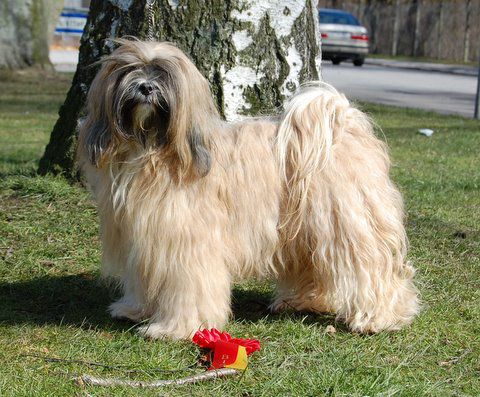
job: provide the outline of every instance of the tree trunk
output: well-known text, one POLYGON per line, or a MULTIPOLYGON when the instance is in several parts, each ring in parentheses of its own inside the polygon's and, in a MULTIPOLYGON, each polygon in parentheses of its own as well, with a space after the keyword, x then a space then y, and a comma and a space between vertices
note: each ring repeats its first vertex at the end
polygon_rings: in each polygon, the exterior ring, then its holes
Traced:
MULTIPOLYGON (((365 0, 358 0, 356 8, 356 12, 355 15, 358 19, 362 19, 363 18, 364 8, 364 4, 365 0)), ((363 21, 360 21, 360 23, 363 23, 363 21)))
POLYGON ((421 0, 415 0, 415 6, 416 4, 415 13, 415 26, 414 35, 413 52, 412 56, 418 56, 418 51, 420 39, 420 29, 421 7, 421 0))
POLYGON ((58 16, 59 4, 64 2, 57 0, 1 0, 0 7, 0 68, 17 69, 36 65, 42 67, 51 67, 49 59, 49 39, 51 35, 52 25, 58 16))
POLYGON ((464 63, 469 61, 470 38, 470 22, 472 10, 471 4, 471 0, 467 0, 466 2, 465 9, 465 23, 464 40, 464 44, 463 49, 464 47, 463 59, 464 63))
POLYGON ((437 30, 436 57, 437 59, 441 59, 441 50, 443 31, 444 8, 444 4, 443 0, 440 0, 439 3, 438 8, 439 6, 438 15, 437 30))
POLYGON ((396 0, 395 7, 394 21, 393 30, 392 46, 391 55, 396 57, 397 53, 397 49, 399 36, 400 16, 400 0, 396 0))
POLYGON ((378 12, 377 5, 376 1, 372 0, 367 0, 366 5, 364 9, 363 21, 367 24, 369 32, 370 40, 370 50, 373 54, 377 52, 377 46, 378 24, 378 12))
POLYGON ((131 35, 143 39, 149 37, 149 20, 153 21, 152 38, 161 41, 167 40, 176 44, 190 56, 197 67, 209 81, 220 112, 229 121, 239 117, 273 112, 281 106, 285 98, 291 95, 302 82, 319 78, 320 62, 318 19, 317 11, 312 0, 258 0, 254 1, 234 0, 194 0, 186 1, 164 0, 111 0, 107 1, 92 1, 86 26, 81 42, 79 62, 72 84, 39 166, 39 173, 60 173, 75 179, 74 156, 76 145, 76 124, 81 113, 89 86, 98 69, 93 63, 103 55, 110 53, 115 45, 107 39, 131 35))

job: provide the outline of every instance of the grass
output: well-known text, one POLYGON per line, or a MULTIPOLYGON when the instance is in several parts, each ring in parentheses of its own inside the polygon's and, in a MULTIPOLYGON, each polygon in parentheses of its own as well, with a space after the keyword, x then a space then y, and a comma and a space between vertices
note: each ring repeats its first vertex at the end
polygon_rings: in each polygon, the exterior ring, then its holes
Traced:
POLYGON ((98 280, 98 270, 100 262, 97 215, 93 202, 81 186, 71 185, 61 178, 36 176, 35 170, 69 85, 70 75, 1 74, 0 79, 0 347, 0 396, 151 396, 155 395, 216 396, 480 396, 480 231, 480 162, 478 154, 480 125, 477 121, 425 112, 362 103, 362 108, 371 114, 383 130, 390 147, 394 163, 392 174, 405 196, 411 246, 409 255, 418 270, 417 282, 422 293, 423 311, 413 325, 399 332, 365 336, 350 333, 332 317, 302 313, 268 314, 267 307, 273 288, 269 282, 249 282, 235 286, 234 294, 234 317, 226 330, 239 337, 255 337, 262 341, 262 350, 253 356, 249 368, 242 377, 212 381, 204 384, 156 390, 81 388, 71 380, 75 373, 89 373, 104 376, 127 376, 118 370, 97 368, 71 363, 46 362, 25 354, 35 354, 99 362, 141 369, 136 379, 179 377, 189 373, 154 373, 155 368, 176 369, 195 363, 199 351, 188 341, 149 341, 138 337, 131 324, 110 319, 105 310, 115 294, 98 280), (429 139, 415 132, 422 127, 434 128, 435 134, 429 139), (327 334, 326 325, 334 325, 337 333, 327 334))

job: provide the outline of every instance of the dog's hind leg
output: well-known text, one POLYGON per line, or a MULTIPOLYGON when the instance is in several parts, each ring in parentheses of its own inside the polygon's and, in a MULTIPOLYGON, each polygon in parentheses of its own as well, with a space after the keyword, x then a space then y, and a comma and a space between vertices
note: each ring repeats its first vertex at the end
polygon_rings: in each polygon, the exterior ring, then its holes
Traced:
POLYGON ((372 125, 367 116, 350 105, 346 98, 330 86, 317 83, 309 86, 293 97, 287 105, 278 131, 277 150, 281 173, 284 177, 287 194, 282 225, 283 240, 293 248, 287 249, 297 269, 301 268, 303 258, 311 258, 313 264, 314 280, 318 280, 318 287, 329 300, 340 318, 345 320, 352 330, 363 332, 376 332, 386 329, 393 330, 411 322, 419 310, 418 293, 412 281, 414 270, 405 260, 407 242, 403 221, 402 197, 389 178, 390 162, 385 145, 375 137, 372 125))
MULTIPOLYGON (((398 330, 403 326, 410 323, 419 310, 417 291, 412 281, 414 270, 409 264, 398 264, 393 267, 385 263, 362 262, 351 257, 353 251, 349 248, 342 253, 343 247, 337 247, 338 259, 331 262, 331 266, 335 268, 330 287, 335 298, 334 302, 337 318, 346 322, 351 330, 363 333, 374 333, 384 330, 398 330)), ((357 255, 364 254, 357 251, 357 255)))
POLYGON ((298 311, 309 311, 319 313, 330 313, 334 311, 330 299, 321 283, 312 281, 314 276, 310 266, 308 270, 303 271, 301 275, 287 274, 278 280, 274 299, 269 307, 272 312, 276 312, 293 310, 298 311))
MULTIPOLYGON (((413 283, 414 270, 409 264, 404 262, 404 230, 401 220, 401 207, 394 207, 395 199, 391 197, 377 201, 383 208, 371 208, 376 203, 370 202, 373 196, 363 198, 361 193, 355 191, 356 187, 352 184, 347 187, 351 192, 337 192, 333 188, 330 193, 317 198, 320 204, 311 208, 309 220, 305 222, 297 237, 298 241, 290 242, 287 251, 292 254, 289 259, 292 263, 288 272, 280 278, 276 297, 271 307, 275 310, 289 309, 318 312, 335 312, 338 318, 345 321, 353 331, 372 333, 384 330, 396 330, 409 323, 418 312, 418 292, 413 283), (310 254, 301 253, 303 248, 309 246, 310 254)), ((392 195, 399 194, 392 190, 392 195)))
MULTIPOLYGON (((353 331, 371 333, 383 330, 396 330, 409 323, 419 311, 418 292, 413 283, 414 269, 405 261, 406 239, 403 223, 402 205, 400 195, 388 179, 387 175, 379 172, 374 176, 359 163, 355 169, 346 170, 345 164, 336 175, 323 178, 317 189, 318 196, 315 201, 319 204, 311 207, 311 219, 317 219, 308 223, 310 232, 315 235, 317 241, 313 254, 317 279, 322 280, 321 287, 329 295, 333 297, 332 302, 339 318, 344 320, 353 331)), ((370 153, 370 162, 375 158, 375 153, 370 153)))

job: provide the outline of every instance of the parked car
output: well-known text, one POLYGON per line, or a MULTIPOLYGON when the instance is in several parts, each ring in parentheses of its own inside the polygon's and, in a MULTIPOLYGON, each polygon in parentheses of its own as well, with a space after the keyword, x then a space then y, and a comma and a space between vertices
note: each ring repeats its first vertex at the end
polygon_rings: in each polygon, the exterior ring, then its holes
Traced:
POLYGON ((320 30, 322 39, 322 58, 331 60, 334 65, 338 65, 341 61, 352 60, 355 66, 362 66, 369 49, 369 39, 367 29, 361 25, 355 17, 351 14, 342 10, 322 8, 319 11, 320 30))

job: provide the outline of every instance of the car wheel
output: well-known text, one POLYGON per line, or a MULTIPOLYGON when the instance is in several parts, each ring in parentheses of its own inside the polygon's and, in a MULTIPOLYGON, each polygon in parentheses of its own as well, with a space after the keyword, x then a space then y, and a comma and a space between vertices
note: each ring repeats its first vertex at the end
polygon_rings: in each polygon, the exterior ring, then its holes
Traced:
POLYGON ((332 59, 332 64, 335 65, 339 65, 341 61, 338 59, 332 59))
POLYGON ((357 58, 353 60, 354 67, 355 66, 360 67, 364 64, 365 58, 361 57, 363 58, 357 58))

